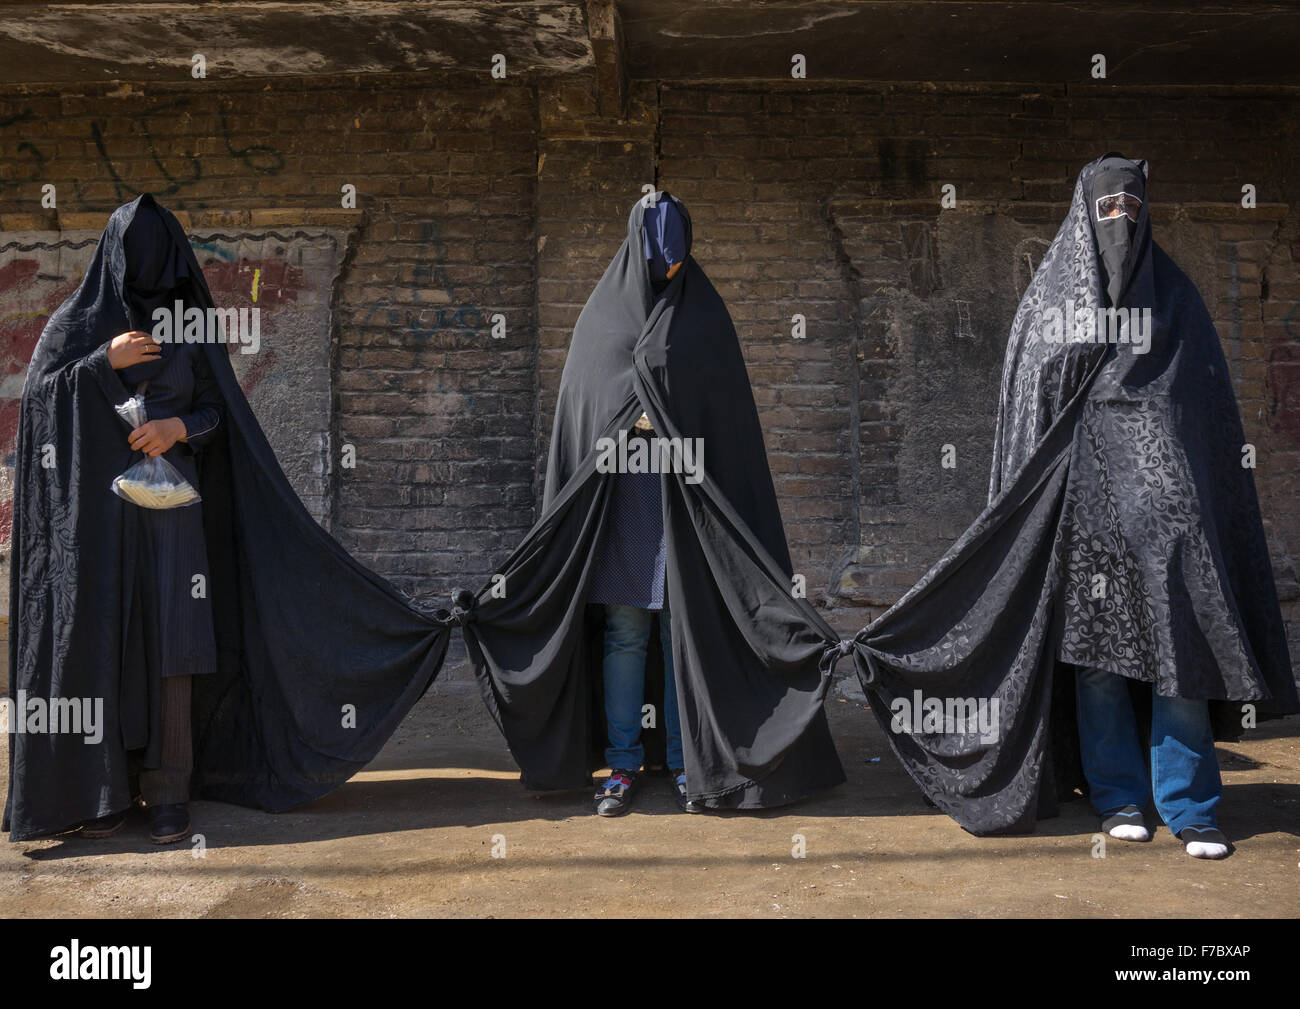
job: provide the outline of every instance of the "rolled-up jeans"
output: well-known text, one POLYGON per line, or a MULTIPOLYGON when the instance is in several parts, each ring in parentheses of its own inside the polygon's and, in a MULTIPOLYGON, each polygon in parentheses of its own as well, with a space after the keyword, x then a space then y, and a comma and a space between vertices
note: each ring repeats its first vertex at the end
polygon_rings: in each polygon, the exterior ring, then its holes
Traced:
POLYGON ((1139 743, 1138 727, 1125 678, 1097 669, 1079 667, 1076 676, 1076 696, 1082 765, 1090 787, 1090 800, 1098 813, 1104 815, 1130 804, 1142 810, 1153 795, 1159 814, 1174 835, 1190 825, 1217 827, 1217 807, 1222 789, 1207 701, 1161 696, 1152 689, 1152 719, 1150 739, 1150 775, 1139 743))
MULTIPOLYGON (((603 669, 604 699, 609 746, 606 750, 606 761, 612 769, 639 770, 644 758, 644 749, 641 740, 642 707, 645 696, 645 663, 651 623, 656 611, 625 605, 606 604, 603 669)), ((659 612, 659 626, 664 668, 664 695, 661 714, 667 737, 666 758, 670 769, 683 768, 683 753, 671 641, 669 613, 666 608, 659 612)))

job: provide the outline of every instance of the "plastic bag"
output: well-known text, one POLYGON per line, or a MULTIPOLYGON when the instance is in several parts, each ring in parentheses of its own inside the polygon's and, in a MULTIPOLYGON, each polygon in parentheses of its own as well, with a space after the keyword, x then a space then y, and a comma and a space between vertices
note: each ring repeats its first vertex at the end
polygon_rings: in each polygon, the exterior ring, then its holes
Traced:
MULTIPOLYGON (((197 491, 170 462, 160 456, 152 458, 147 457, 131 466, 111 483, 111 490, 120 497, 141 507, 153 509, 167 509, 185 506, 201 501, 197 491)), ((144 399, 139 396, 134 396, 114 409, 132 431, 147 421, 144 399)))

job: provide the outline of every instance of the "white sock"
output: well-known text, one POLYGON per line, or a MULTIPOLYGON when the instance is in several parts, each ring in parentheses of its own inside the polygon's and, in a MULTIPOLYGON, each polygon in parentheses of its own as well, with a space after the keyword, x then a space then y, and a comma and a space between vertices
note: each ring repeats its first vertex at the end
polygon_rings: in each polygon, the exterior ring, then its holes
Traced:
POLYGON ((1109 829, 1109 835, 1122 840, 1144 842, 1150 840, 1150 834, 1145 826, 1138 824, 1119 824, 1109 829))

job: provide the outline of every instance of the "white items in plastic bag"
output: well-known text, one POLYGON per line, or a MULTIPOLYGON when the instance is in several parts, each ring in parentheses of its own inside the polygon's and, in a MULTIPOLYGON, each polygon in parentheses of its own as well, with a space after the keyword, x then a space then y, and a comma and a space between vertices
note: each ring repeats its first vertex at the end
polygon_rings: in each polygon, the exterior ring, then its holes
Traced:
MULTIPOLYGON (((142 460, 132 465, 112 482, 111 490, 119 496, 139 506, 152 509, 167 509, 185 506, 202 500, 197 491, 170 462, 160 456, 142 460)), ((116 406, 115 410, 132 431, 147 421, 144 401, 141 396, 135 396, 116 406)))

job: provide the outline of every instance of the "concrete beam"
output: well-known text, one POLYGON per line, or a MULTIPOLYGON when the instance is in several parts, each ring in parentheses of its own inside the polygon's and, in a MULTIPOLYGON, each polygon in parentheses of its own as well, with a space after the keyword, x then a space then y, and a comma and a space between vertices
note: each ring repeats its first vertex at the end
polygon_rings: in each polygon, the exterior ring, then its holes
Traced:
POLYGON ((1046 0, 626 0, 337 0, 225 0, 219 3, 190 0, 94 0, 78 3, 0 3, 0 84, 189 81, 194 53, 207 57, 207 79, 426 71, 489 73, 494 55, 505 56, 508 74, 570 75, 593 71, 599 80, 602 114, 617 117, 627 99, 627 81, 740 80, 807 87, 844 82, 928 82, 970 85, 1037 83, 1079 86, 1300 86, 1300 6, 1276 0, 1223 0, 1212 5, 1188 0, 1103 1, 1087 5, 1046 0), (795 53, 806 58, 807 77, 789 76, 795 53), (1106 78, 1092 76, 1095 54, 1106 56, 1106 78))
POLYGON ((807 77, 793 83, 811 87, 834 81, 894 81, 1048 83, 1120 85, 1300 84, 1300 7, 1276 0, 1225 0, 1211 4, 1189 0, 1071 3, 1048 0, 769 0, 618 0, 627 42, 629 77, 658 79, 791 81, 791 59, 796 52, 807 59, 807 77), (1092 78, 1092 56, 1105 55, 1107 78, 1092 78))
POLYGON ((495 55, 504 56, 507 74, 567 74, 591 69, 593 61, 582 4, 571 0, 518 0, 507 5, 479 0, 347 0, 343 2, 235 0, 218 3, 136 1, 121 3, 0 5, 0 85, 103 81, 179 81, 192 79, 192 56, 204 55, 207 83, 233 78, 432 71, 490 73, 495 55))
POLYGON ((627 79, 621 19, 614 0, 587 0, 588 31, 595 64, 595 71, 600 114, 611 119, 624 116, 627 100, 627 79))

